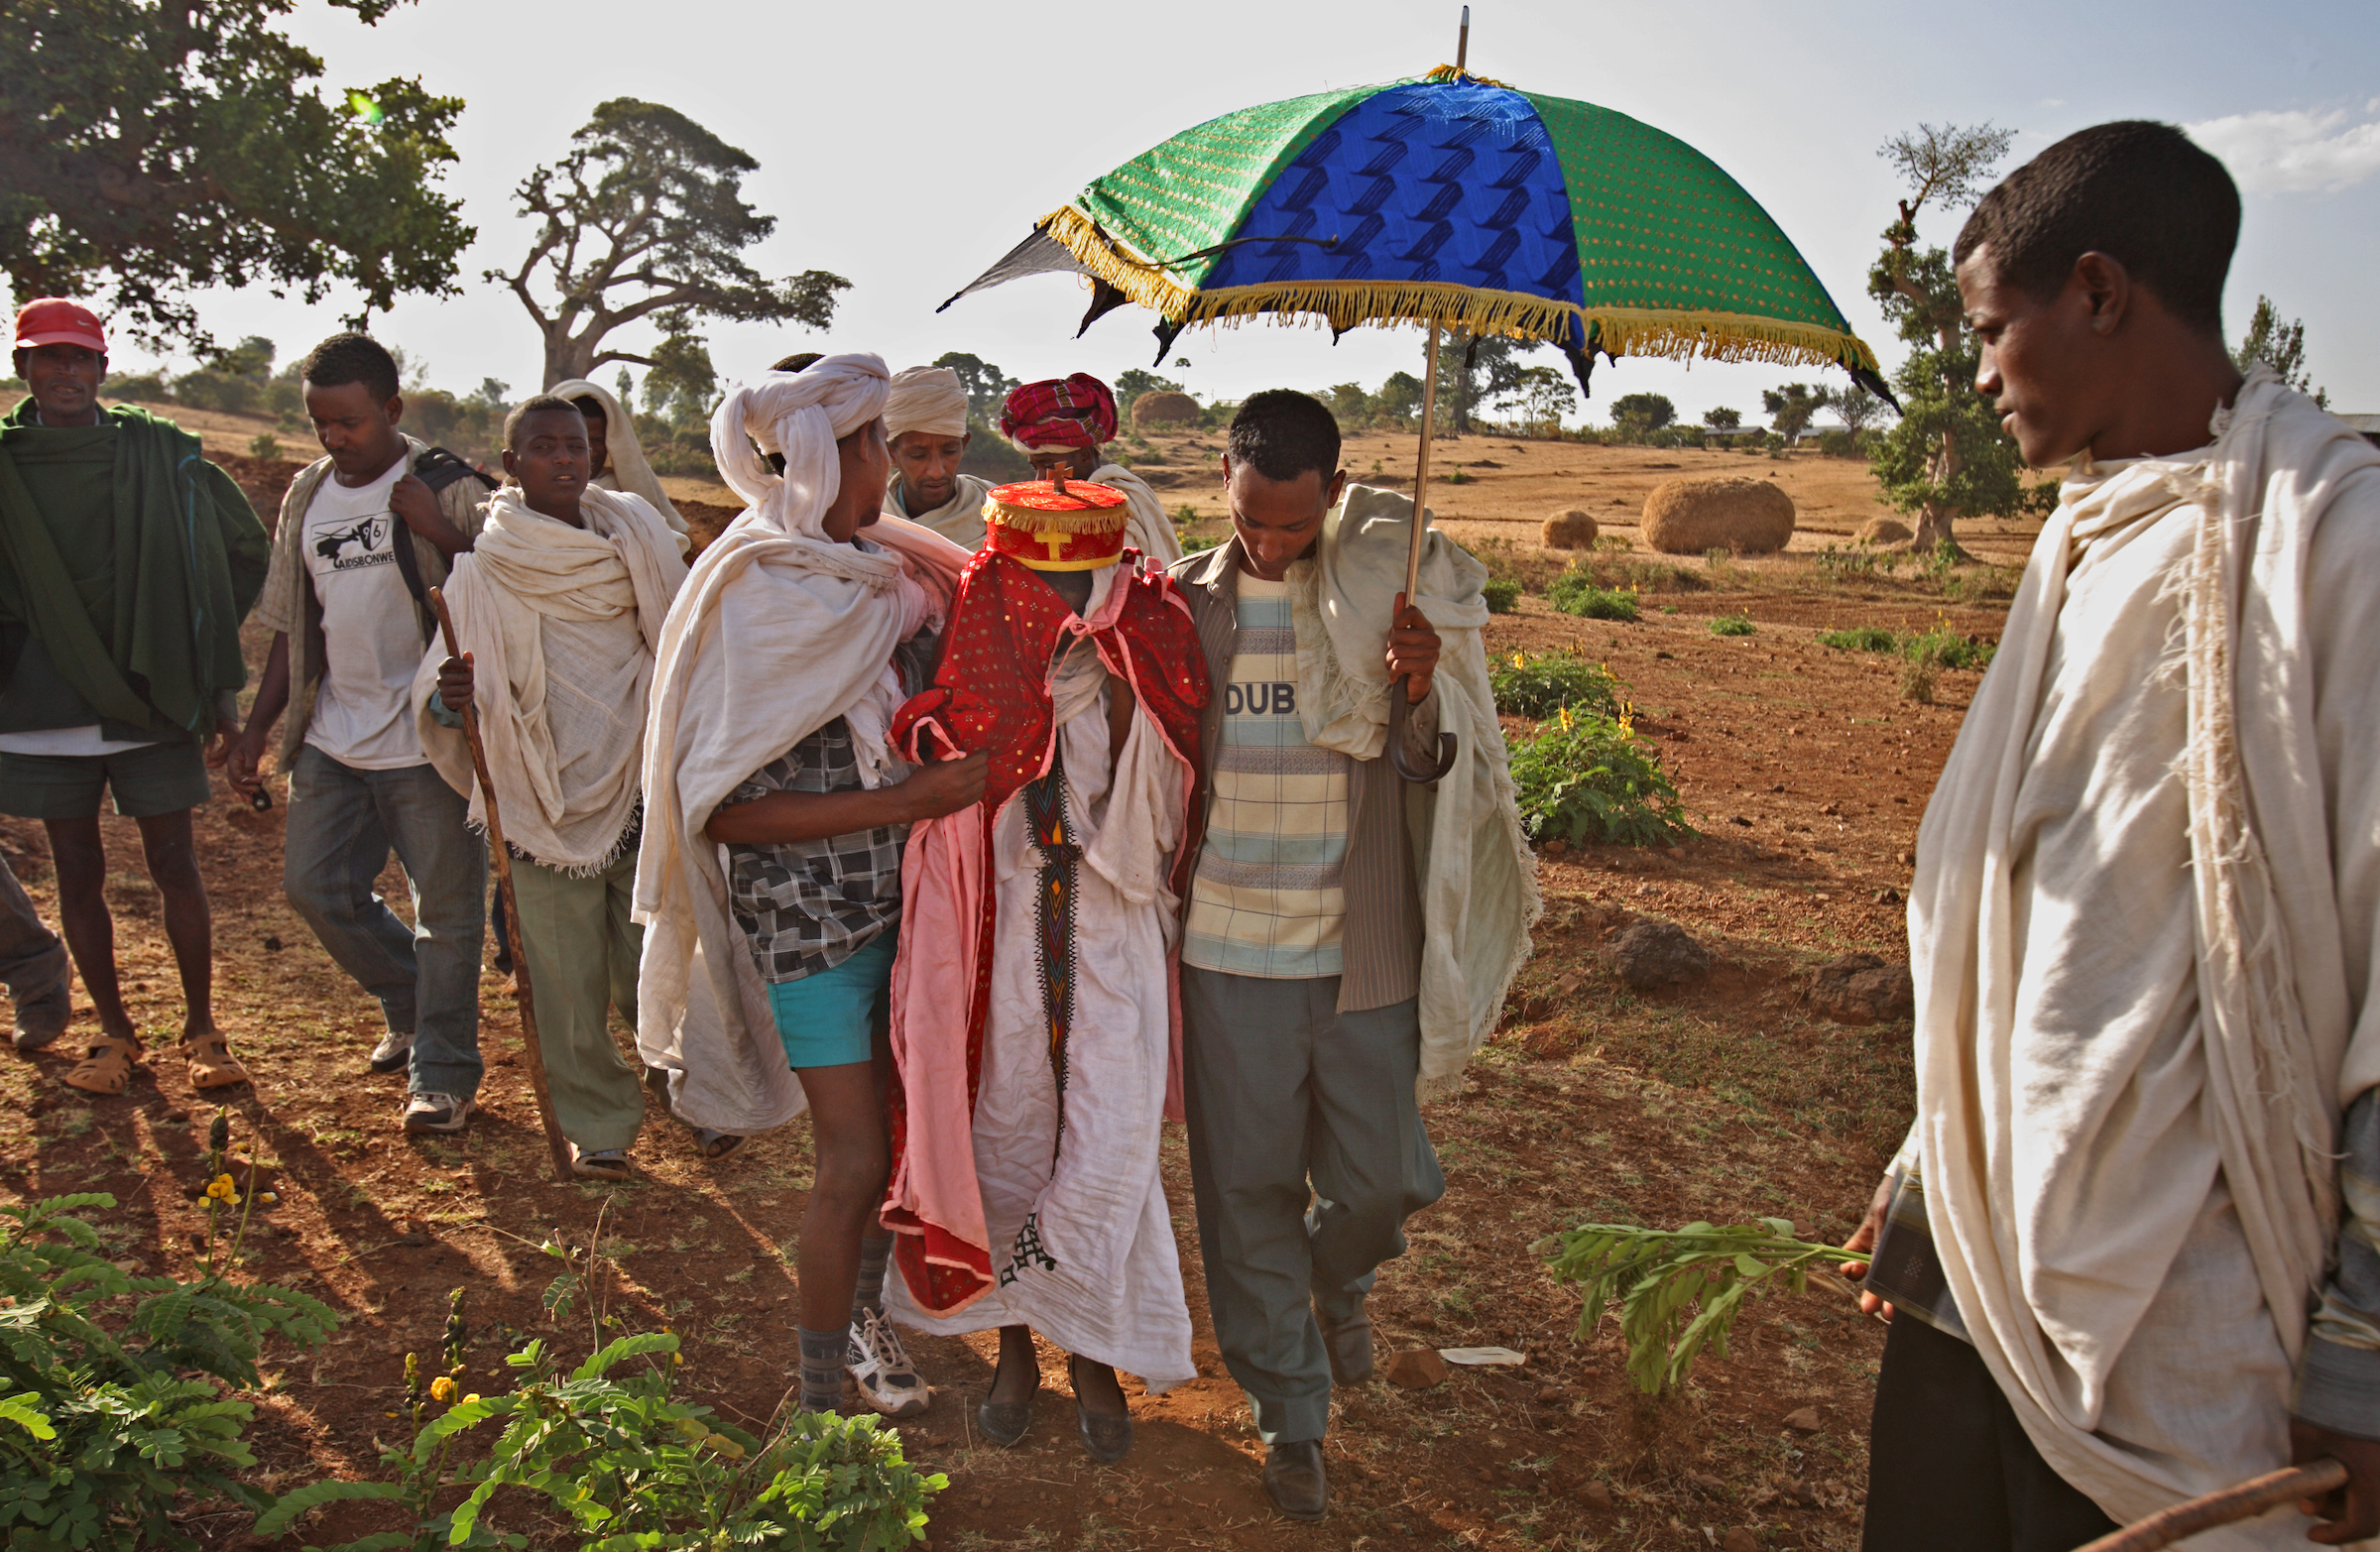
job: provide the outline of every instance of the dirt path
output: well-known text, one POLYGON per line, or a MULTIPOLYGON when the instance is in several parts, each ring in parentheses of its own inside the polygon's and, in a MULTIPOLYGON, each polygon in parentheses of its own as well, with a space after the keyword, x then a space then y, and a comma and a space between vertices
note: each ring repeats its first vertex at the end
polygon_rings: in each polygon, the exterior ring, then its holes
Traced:
MULTIPOLYGON (((1817 966, 1850 951, 1903 959, 1900 897, 1918 820, 1975 677, 1946 672, 1931 706, 1901 700, 1891 660, 1818 647, 1818 629, 1855 623, 1996 632, 1996 609, 1957 608, 1914 584, 1821 585, 1804 561, 1727 571, 1629 627, 1568 619, 1533 598, 1489 627, 1491 652, 1569 647, 1613 668, 1680 783, 1703 838, 1673 850, 1569 852, 1540 862, 1549 912, 1505 1023, 1459 1098, 1428 1115, 1450 1180, 1446 1199, 1410 1225, 1411 1253, 1383 1270, 1373 1304, 1383 1349, 1501 1345, 1529 1355, 1523 1369, 1468 1371, 1423 1391, 1378 1384, 1340 1399, 1330 1449, 1336 1511, 1322 1526, 1293 1528, 1271 1517, 1255 1484, 1260 1451, 1207 1329, 1178 1128, 1167 1135, 1167 1177, 1197 1323, 1198 1381, 1135 1403, 1139 1445, 1122 1467, 1094 1468, 1075 1445, 1060 1356, 1048 1352, 1032 1434, 1013 1452, 976 1447, 970 1415, 990 1376, 992 1339, 913 1344, 939 1398, 907 1445, 952 1482, 932 1513, 935 1548, 1662 1547, 1856 1545, 1867 1403, 1882 1329, 1829 1295, 1764 1300, 1677 1401, 1650 1408, 1627 1387, 1609 1324, 1578 1341, 1579 1299, 1545 1274, 1536 1242, 1578 1222, 1790 1217, 1814 1235, 1846 1235, 1907 1116, 1907 1024, 1847 1025, 1823 1015, 1811 995, 1817 966), (1639 915, 1678 921, 1719 958, 1709 982, 1678 995, 1630 995, 1603 964, 1608 936, 1639 915), (1715 638, 1710 617, 1748 608, 1754 636, 1715 638), (1816 1432, 1785 1424, 1808 1406, 1816 1432)), ((686 1387, 735 1418, 766 1420, 791 1383, 791 1254, 811 1165, 802 1123, 705 1164, 664 1119, 638 1145, 639 1181, 611 1189, 551 1184, 522 1067, 510 984, 484 979, 485 1110, 460 1139, 405 1139, 396 1130, 403 1080, 365 1072, 378 1016, 290 911, 280 891, 282 808, 258 816, 218 791, 196 825, 216 914, 219 1015, 259 1082, 233 1109, 279 1198, 250 1237, 253 1273, 308 1287, 348 1317, 330 1348, 277 1363, 255 1436, 266 1486, 374 1473, 407 1351, 433 1351, 449 1288, 466 1288, 473 1377, 497 1382, 504 1351, 523 1333, 587 1347, 584 1322, 554 1334, 538 1304, 555 1264, 535 1248, 553 1233, 582 1244, 600 1228, 626 1329, 668 1323, 688 1339, 686 1387)), ((188 1272, 202 1220, 191 1204, 208 1116, 168 1054, 121 1100, 90 1100, 57 1084, 67 1056, 0 1057, 0 1193, 109 1190, 125 1205, 103 1218, 111 1250, 147 1270, 188 1272)), ((171 1031, 180 1003, 130 824, 109 818, 110 885, 128 1000, 146 1030, 171 1031)), ((39 826, 0 820, 0 848, 47 912, 55 903, 39 826)), ((309 1529, 308 1542, 384 1526, 360 1509, 309 1529)), ((194 1526, 209 1545, 247 1544, 234 1515, 194 1526)), ((552 1529, 514 1503, 497 1517, 550 1545, 552 1529)))

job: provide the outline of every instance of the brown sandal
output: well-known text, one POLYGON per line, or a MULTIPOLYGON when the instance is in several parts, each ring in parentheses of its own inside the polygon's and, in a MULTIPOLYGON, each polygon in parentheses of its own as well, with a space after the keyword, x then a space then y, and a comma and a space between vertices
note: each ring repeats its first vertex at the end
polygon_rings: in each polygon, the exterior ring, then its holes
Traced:
POLYGON ((92 1041, 86 1049, 85 1058, 63 1076, 62 1083, 79 1090, 105 1096, 121 1096, 129 1086, 134 1066, 140 1061, 142 1049, 137 1038, 103 1035, 92 1041))
POLYGON ((219 1031, 188 1037, 181 1044, 188 1066, 188 1076, 193 1088, 201 1091, 249 1083, 251 1079, 246 1069, 230 1054, 225 1037, 219 1031))

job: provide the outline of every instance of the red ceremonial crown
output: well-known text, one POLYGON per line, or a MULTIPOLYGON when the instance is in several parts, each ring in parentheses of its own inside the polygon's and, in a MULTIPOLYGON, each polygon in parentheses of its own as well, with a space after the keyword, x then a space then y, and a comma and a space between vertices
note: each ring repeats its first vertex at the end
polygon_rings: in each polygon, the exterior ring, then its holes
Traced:
POLYGON ((987 547, 1037 571, 1098 570, 1119 562, 1129 516, 1126 494, 1103 484, 1065 480, 1062 474, 1050 481, 1017 482, 990 490, 983 509, 988 528, 987 547))

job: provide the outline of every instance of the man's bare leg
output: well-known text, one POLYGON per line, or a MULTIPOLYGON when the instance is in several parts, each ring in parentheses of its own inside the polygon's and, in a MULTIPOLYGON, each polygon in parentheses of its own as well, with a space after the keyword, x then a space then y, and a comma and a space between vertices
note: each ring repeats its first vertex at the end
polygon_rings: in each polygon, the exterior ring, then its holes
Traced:
POLYGON ((116 968, 112 920, 105 902, 106 856, 98 817, 44 820, 57 876, 61 932, 105 1036, 138 1041, 137 1032, 122 1002, 116 968))
POLYGON ((191 809, 138 818, 148 872, 161 895, 165 928, 173 951, 185 1004, 184 1041, 217 1033, 211 1010, 211 909, 195 856, 191 809))

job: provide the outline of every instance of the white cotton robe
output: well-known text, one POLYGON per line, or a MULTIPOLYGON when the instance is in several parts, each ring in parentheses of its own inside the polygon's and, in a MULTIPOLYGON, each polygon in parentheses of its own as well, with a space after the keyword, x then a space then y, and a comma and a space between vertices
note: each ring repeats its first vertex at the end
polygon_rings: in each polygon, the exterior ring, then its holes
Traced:
MULTIPOLYGON (((1066 776, 1068 815, 1083 856, 1077 868, 1075 1004, 1068 1044, 1063 1135, 1042 996, 1037 900, 1042 856, 1030 837, 1023 793, 1012 797, 994 822, 991 869, 998 902, 991 991, 973 1129, 973 1153, 993 1260, 994 1286, 962 1309, 938 1318, 916 1308, 901 1277, 887 1282, 896 1320, 927 1332, 952 1335, 1024 1323, 1066 1351, 1140 1376, 1153 1394, 1194 1377, 1189 1317, 1158 1154, 1170 1053, 1169 968, 1178 930, 1178 903, 1165 886, 1169 856, 1180 843, 1184 771, 1145 712, 1135 711, 1126 745, 1110 771, 1107 705, 1130 688, 1110 680, 1091 644, 1077 641, 1053 676, 1053 709, 1066 776), (1018 1240, 1029 1215, 1044 1261, 1018 1240)), ((1096 614, 1118 573, 1101 571, 1085 615, 1096 614)))

